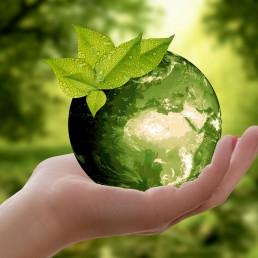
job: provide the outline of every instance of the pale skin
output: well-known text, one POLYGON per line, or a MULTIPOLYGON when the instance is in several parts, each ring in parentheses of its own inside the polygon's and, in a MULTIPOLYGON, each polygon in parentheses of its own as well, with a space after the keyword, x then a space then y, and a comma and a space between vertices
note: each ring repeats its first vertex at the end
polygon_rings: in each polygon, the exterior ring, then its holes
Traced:
POLYGON ((117 235, 145 235, 161 233, 177 223, 187 218, 198 214, 221 204, 225 201, 249 168, 257 155, 258 143, 258 126, 252 126, 245 131, 242 137, 238 139, 236 146, 232 148, 233 136, 227 135, 221 138, 216 147, 211 164, 205 167, 198 179, 184 184, 179 188, 171 186, 155 187, 144 192, 101 185, 94 183, 80 167, 73 154, 69 154, 50 158, 40 163, 34 171, 31 177, 22 189, 0 206, 0 257, 11 258, 50 257, 69 245, 80 241, 117 235))

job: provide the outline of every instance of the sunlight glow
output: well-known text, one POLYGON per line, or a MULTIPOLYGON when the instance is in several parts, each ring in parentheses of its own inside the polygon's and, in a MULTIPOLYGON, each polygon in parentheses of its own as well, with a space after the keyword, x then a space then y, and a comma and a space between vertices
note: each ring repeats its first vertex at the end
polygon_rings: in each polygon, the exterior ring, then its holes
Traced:
MULTIPOLYGON (((197 20, 199 16, 198 15, 202 8, 204 4, 204 0, 190 0, 192 1, 186 0, 154 0, 150 2, 151 6, 156 7, 160 7, 164 8, 164 16, 162 16, 162 23, 160 29, 157 31, 155 31, 155 37, 167 37, 168 33, 173 34, 176 36, 173 41, 173 49, 179 47, 181 43, 185 40, 185 38, 191 29, 191 28, 197 20)), ((148 33, 153 34, 153 32, 151 31, 148 33)))

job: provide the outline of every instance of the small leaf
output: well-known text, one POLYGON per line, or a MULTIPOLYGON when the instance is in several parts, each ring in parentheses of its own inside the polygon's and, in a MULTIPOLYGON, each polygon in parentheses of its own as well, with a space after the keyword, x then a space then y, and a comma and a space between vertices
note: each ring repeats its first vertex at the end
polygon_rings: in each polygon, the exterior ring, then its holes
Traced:
POLYGON ((78 57, 80 58, 84 58, 90 63, 92 67, 95 67, 96 62, 98 61, 101 56, 115 49, 115 47, 111 39, 107 36, 89 29, 74 25, 75 28, 77 33, 78 39, 78 57))
POLYGON ((96 90, 94 77, 95 73, 91 65, 87 63, 85 59, 79 58, 58 58, 54 59, 49 59, 45 61, 51 66, 54 71, 59 82, 60 86, 62 90, 67 96, 76 98, 86 96, 91 90, 96 90))
POLYGON ((138 68, 132 78, 139 77, 144 75, 156 68, 161 61, 167 51, 169 45, 174 37, 175 36, 172 36, 168 38, 158 38, 146 39, 142 40, 141 45, 141 54, 139 59, 138 68))
POLYGON ((97 89, 113 89, 121 86, 125 84, 132 77, 131 75, 136 73, 137 69, 138 69, 136 65, 138 61, 140 53, 140 46, 142 35, 141 33, 139 36, 131 40, 120 45, 113 51, 106 55, 102 56, 98 63, 96 63, 96 68, 95 66, 96 74, 97 89))
POLYGON ((91 112, 94 118, 97 112, 106 102, 106 96, 104 92, 99 90, 95 91, 91 91, 88 95, 87 94, 86 101, 91 112))

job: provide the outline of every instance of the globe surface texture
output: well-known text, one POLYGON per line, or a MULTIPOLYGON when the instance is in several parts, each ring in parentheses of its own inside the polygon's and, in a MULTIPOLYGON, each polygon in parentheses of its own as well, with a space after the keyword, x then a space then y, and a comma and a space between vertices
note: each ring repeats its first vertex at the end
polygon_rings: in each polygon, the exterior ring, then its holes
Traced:
POLYGON ((215 93, 211 85, 204 75, 191 63, 180 56, 167 52, 159 66, 149 73, 139 78, 132 79, 120 88, 105 91, 107 98, 107 102, 98 112, 93 119, 84 98, 73 98, 70 108, 68 125, 70 141, 76 157, 82 168, 95 182, 107 185, 136 189, 144 191, 152 187, 164 185, 172 185, 179 186, 187 181, 195 179, 206 165, 210 163, 215 147, 221 135, 221 117, 219 104, 215 93))

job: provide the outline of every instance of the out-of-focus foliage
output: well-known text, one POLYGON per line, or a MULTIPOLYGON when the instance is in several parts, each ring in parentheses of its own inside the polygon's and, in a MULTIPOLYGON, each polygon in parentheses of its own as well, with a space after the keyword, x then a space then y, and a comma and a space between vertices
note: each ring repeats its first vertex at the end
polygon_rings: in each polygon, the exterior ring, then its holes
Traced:
POLYGON ((230 42, 233 46, 235 50, 242 58, 244 62, 245 67, 248 72, 248 75, 252 78, 258 78, 258 28, 258 16, 257 18, 258 10, 258 0, 208 0, 208 3, 210 10, 204 19, 208 31, 215 33, 218 38, 219 42, 230 42))
POLYGON ((44 127, 44 112, 46 108, 46 103, 54 102, 59 103, 61 99, 55 96, 50 97, 43 85, 48 81, 53 78, 53 74, 43 61, 44 58, 55 57, 65 57, 76 56, 76 44, 75 33, 71 24, 77 24, 82 26, 86 26, 104 33, 109 33, 112 29, 116 28, 123 34, 127 34, 131 31, 137 32, 143 30, 148 18, 149 9, 146 4, 145 0, 137 1, 129 0, 75 0, 71 1, 67 0, 17 0, 5 1, 1 0, 0 5, 0 87, 1 92, 0 97, 0 138, 3 138, 14 141, 26 138, 30 138, 37 133, 46 134, 44 127))
MULTIPOLYGON (((38 163, 46 158, 72 151, 68 141, 66 118, 68 114, 69 100, 63 103, 62 93, 54 94, 60 91, 51 69, 42 60, 43 58, 76 56, 76 34, 71 24, 86 26, 111 35, 112 39, 118 34, 129 39, 148 25, 145 18, 149 12, 147 5, 150 0, 93 0, 0 0, 0 137, 13 140, 22 139, 19 143, 15 142, 2 144, 0 140, 0 203, 20 189, 25 183, 38 163), (28 147, 25 140, 44 125, 44 114, 46 115, 47 129, 50 133, 39 138, 34 138, 28 147)), ((184 38, 185 46, 176 52, 184 56, 189 50, 193 53, 189 60, 202 65, 202 70, 212 83, 217 94, 222 108, 222 125, 224 133, 237 134, 241 135, 248 126, 258 123, 258 114, 257 109, 258 95, 257 62, 257 30, 252 29, 258 21, 256 0, 223 0, 209 1, 203 0, 203 11, 195 14, 197 22, 191 26, 188 33, 177 33, 171 47, 172 51, 178 38, 184 38), (210 21, 200 22, 203 13, 210 17, 210 21), (214 50, 211 46, 214 39, 219 39, 214 50), (212 33, 204 34, 203 27, 212 33), (220 44, 223 40, 232 44, 220 44), (244 60, 245 66, 238 65, 244 60), (248 78, 254 74, 252 81, 248 78), (241 51, 239 47, 246 48, 241 51), (212 49, 209 53, 207 49, 212 49)), ((258 258, 258 158, 252 167, 225 204, 213 210, 186 220, 160 235, 140 237, 132 236, 90 240, 69 247, 59 253, 55 258, 173 258, 258 258)), ((188 10, 190 3, 202 2, 199 0, 159 0, 161 9, 163 3, 169 4, 176 1, 178 6, 183 5, 183 10, 188 10)), ((185 21, 184 11, 175 16, 169 15, 169 27, 178 20, 185 21)), ((170 27, 166 35, 175 33, 170 27)), ((152 36, 156 37, 156 32, 153 28, 152 36)), ((150 16, 151 20, 155 20, 156 16, 150 16)))
MULTIPOLYGON (((235 89, 231 89, 231 91, 241 91, 242 98, 237 99, 241 112, 241 117, 244 118, 249 125, 256 124, 258 123, 257 107, 258 99, 258 28, 258 1, 254 0, 207 0, 207 10, 205 15, 203 18, 203 23, 208 35, 216 37, 220 47, 227 43, 241 59, 242 63, 242 72, 247 77, 248 83, 242 84, 241 87, 235 87, 235 89)), ((237 77, 238 71, 232 71, 237 77)), ((224 87, 227 87, 226 82, 224 87)))

